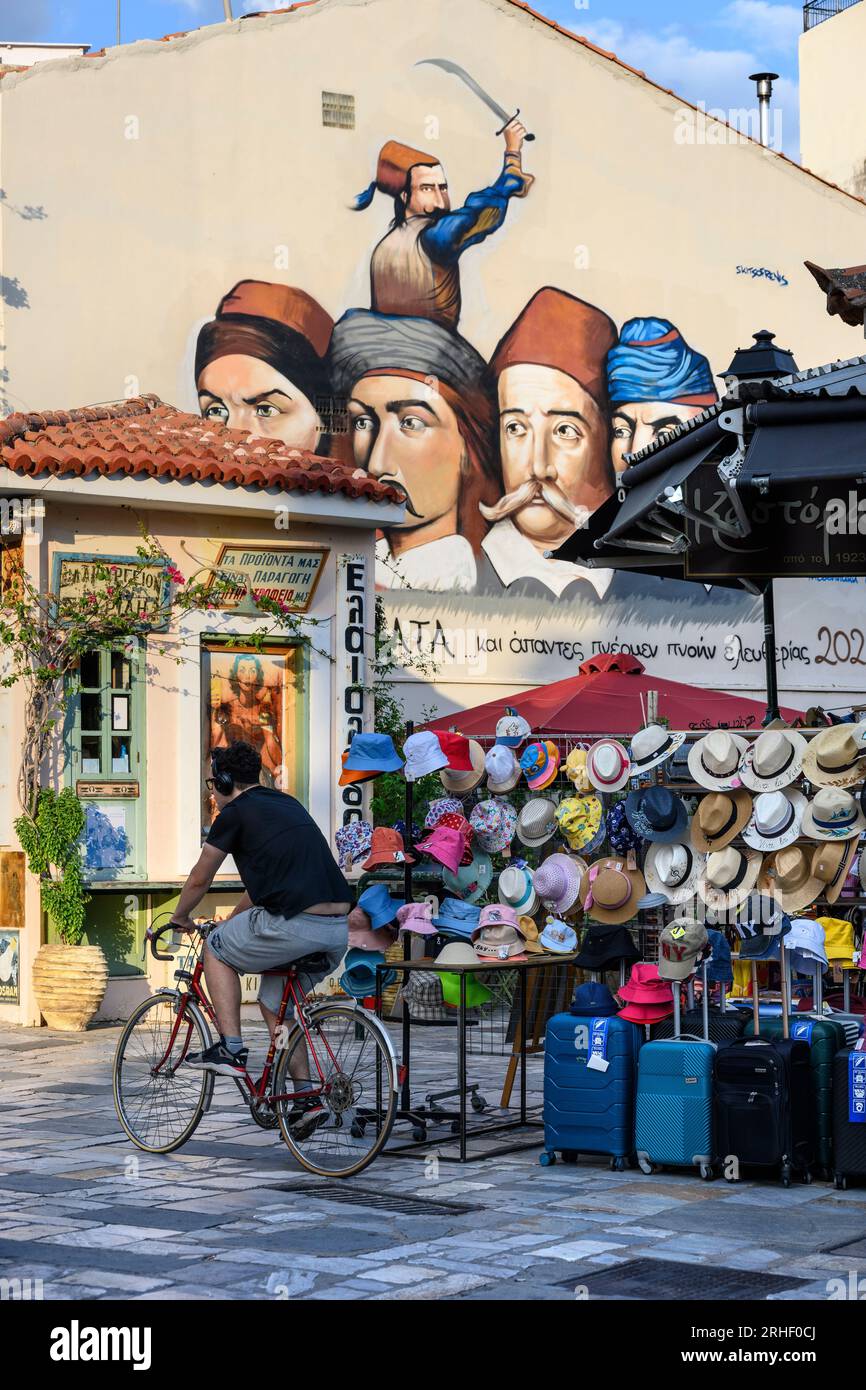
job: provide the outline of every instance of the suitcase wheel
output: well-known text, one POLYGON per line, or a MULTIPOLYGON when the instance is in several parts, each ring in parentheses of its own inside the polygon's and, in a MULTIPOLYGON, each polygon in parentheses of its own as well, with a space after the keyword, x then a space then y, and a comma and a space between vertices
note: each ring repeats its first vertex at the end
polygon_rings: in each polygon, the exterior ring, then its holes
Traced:
POLYGON ((810 1170, 806 1169, 803 1174, 803 1178, 804 1184, 809 1185, 813 1182, 813 1176, 810 1170))
POLYGON ((781 1179, 783 1187, 790 1188, 791 1184, 792 1169, 790 1165, 786 1164, 782 1166, 781 1179))
POLYGON ((834 1177, 834 1187, 838 1190, 847 1190, 847 1178, 840 1173, 836 1173, 834 1177))
POLYGON ((487 1103, 486 1098, 477 1094, 473 1094, 471 1098, 471 1103, 473 1111, 480 1113, 487 1109, 487 1103))
POLYGON ((644 1155, 640 1155, 638 1158, 638 1165, 642 1173, 646 1175, 652 1175, 656 1170, 656 1166, 644 1155))
POLYGON ((543 1166, 553 1166, 556 1162, 556 1153, 550 1150, 543 1150, 539 1156, 539 1163, 543 1166))
POLYGON ((712 1164, 702 1163, 700 1165, 700 1177, 705 1181, 714 1181, 715 1173, 712 1164))

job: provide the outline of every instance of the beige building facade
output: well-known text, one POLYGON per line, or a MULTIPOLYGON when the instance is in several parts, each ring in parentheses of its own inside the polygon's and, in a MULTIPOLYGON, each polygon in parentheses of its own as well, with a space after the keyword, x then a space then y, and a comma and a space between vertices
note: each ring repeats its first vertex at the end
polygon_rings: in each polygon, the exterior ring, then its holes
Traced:
MULTIPOLYGON (((866 54, 866 9, 860 0, 832 14, 833 5, 815 7, 814 20, 799 38, 799 60, 801 129, 801 155, 804 166, 861 198, 866 192, 866 115, 862 100, 862 75, 866 54)), ((821 264, 843 265, 860 264, 864 258, 862 244, 839 244, 834 246, 834 255, 821 264)))
MULTIPOLYGON (((762 681, 760 606, 751 597, 551 568, 545 553, 613 490, 624 453, 713 398, 734 350, 768 327, 803 367, 851 355, 860 345, 843 324, 826 316, 802 260, 851 264, 866 232, 862 200, 736 132, 516 0, 437 0, 421 9, 399 0, 321 0, 5 76, 0 84, 0 175, 9 200, 2 210, 4 407, 24 411, 153 391, 182 407, 231 415, 219 385, 204 394, 200 334, 243 281, 301 289, 335 328, 326 395, 349 404, 330 446, 376 476, 397 480, 409 496, 406 522, 378 539, 376 568, 399 657, 420 653, 437 662, 432 694, 405 671, 408 712, 434 704, 439 714, 570 674, 592 652, 627 647, 659 674, 758 694, 762 681), (507 133, 466 77, 524 126, 507 133), (551 487, 524 494, 536 475, 551 487)), ((826 633, 844 632, 854 652, 863 623, 864 582, 829 585, 817 579, 778 586, 782 696, 808 705, 827 684, 826 633)), ((804 50, 866 14, 859 4, 803 38, 804 50)), ((841 699, 862 689, 860 668, 844 661, 831 674, 841 699)))

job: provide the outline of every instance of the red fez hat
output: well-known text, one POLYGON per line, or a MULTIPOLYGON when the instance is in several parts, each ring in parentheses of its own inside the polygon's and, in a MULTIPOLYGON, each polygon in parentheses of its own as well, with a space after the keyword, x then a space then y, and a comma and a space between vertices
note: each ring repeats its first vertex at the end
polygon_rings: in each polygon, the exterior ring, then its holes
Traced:
POLYGON ((236 285, 220 301, 216 314, 218 320, 240 315, 267 319, 281 324, 304 337, 319 357, 325 357, 333 329, 333 320, 314 298, 301 289, 280 284, 253 280, 243 280, 236 285))
POLYGON ((559 289, 545 286, 533 296, 495 349, 490 365, 496 379, 509 365, 532 364, 559 370, 574 378, 602 407, 606 404, 606 356, 617 340, 616 329, 611 319, 601 310, 559 289))

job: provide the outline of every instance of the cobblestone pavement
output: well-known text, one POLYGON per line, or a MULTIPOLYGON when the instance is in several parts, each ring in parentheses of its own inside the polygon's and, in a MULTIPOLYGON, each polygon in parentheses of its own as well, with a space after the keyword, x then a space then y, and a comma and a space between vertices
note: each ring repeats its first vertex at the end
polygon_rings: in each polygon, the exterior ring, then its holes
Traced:
MULTIPOLYGON (((357 1178, 340 1183, 341 1195, 356 1194, 356 1205, 317 1196, 323 1181, 300 1171, 277 1136, 256 1128, 241 1107, 232 1081, 217 1078, 214 1106, 184 1150, 161 1158, 137 1152, 118 1129, 111 1093, 111 1063, 119 1029, 107 1026, 77 1036, 42 1030, 0 1029, 3 1070, 0 1116, 0 1280, 40 1280, 44 1299, 574 1299, 578 1297, 655 1296, 669 1277, 680 1280, 679 1296, 826 1299, 866 1276, 866 1185, 843 1192, 819 1182, 784 1190, 777 1181, 705 1182, 683 1173, 612 1173, 603 1160, 539 1167, 540 1133, 526 1151, 458 1166, 426 1158, 383 1157, 357 1178), (438 1205, 420 1212, 398 1210, 406 1196, 438 1205), (372 1206, 364 1194, 373 1194, 387 1205, 372 1206)), ((488 1096, 498 1099, 503 1059, 477 1057, 471 1062, 471 1080, 481 1080, 488 1096)), ((531 1058, 530 1097, 536 1100, 542 1060, 531 1058)), ((244 1026, 254 1052, 264 1050, 262 1030, 244 1026)), ((448 1039, 423 1048, 444 1058, 448 1039)), ((406 1126, 397 1126, 392 1142, 410 1138, 406 1126)))

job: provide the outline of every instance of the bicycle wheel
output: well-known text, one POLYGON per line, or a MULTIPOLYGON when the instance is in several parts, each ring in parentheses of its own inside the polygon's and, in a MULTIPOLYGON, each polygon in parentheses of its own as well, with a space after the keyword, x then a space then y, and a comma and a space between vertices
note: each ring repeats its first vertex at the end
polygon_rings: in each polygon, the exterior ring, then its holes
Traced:
POLYGON ((273 1083, 273 1095, 289 1094, 287 1099, 275 1101, 282 1137, 293 1155, 309 1172, 328 1177, 348 1177, 365 1169, 384 1148, 393 1125, 397 1098, 394 1060, 380 1024, 364 1011, 341 1005, 325 1005, 311 1013, 309 1032, 316 1060, 310 1056, 305 1035, 299 1024, 293 1029, 279 1057, 273 1083), (319 1089, 325 1117, 303 1138, 292 1132, 292 1092, 300 1085, 291 1078, 295 1061, 299 1075, 310 1075, 314 1089, 319 1089), (324 1085, 319 1080, 316 1058, 324 1076, 324 1085))
POLYGON ((189 1053, 206 1049, 213 1042, 209 1028, 198 1007, 187 1002, 168 1057, 167 1053, 177 1019, 175 996, 157 995, 142 1003, 130 1017, 119 1039, 114 1061, 113 1080, 115 1105, 120 1124, 133 1143, 147 1152, 166 1153, 178 1148, 190 1138, 210 1102, 214 1080, 212 1073, 186 1066, 184 1060, 189 1053))

